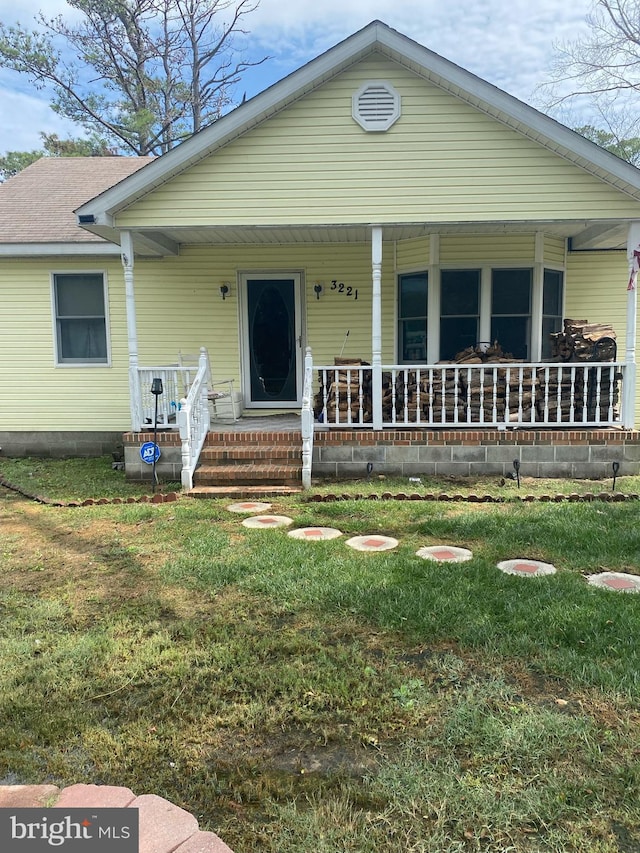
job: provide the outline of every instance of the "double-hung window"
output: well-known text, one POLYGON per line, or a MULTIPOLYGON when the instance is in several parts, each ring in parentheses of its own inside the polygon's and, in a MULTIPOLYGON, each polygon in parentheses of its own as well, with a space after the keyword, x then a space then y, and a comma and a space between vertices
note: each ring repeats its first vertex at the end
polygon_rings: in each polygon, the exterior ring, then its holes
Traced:
POLYGON ((400 275, 398 281, 398 350, 401 363, 426 363, 427 353, 427 311, 428 277, 426 272, 400 275))
POLYGON ((531 341, 531 306, 533 271, 530 267, 521 269, 492 269, 491 312, 491 341, 498 341, 503 351, 522 361, 529 360, 531 341))
POLYGON ((480 290, 481 270, 441 270, 441 277, 440 359, 445 360, 453 360, 456 354, 469 347, 473 347, 479 340, 480 290))
POLYGON ((104 273, 54 273, 53 278, 53 297, 55 316, 56 363, 60 365, 108 364, 107 326, 104 273))
POLYGON ((551 334, 562 330, 563 288, 563 272, 556 270, 544 269, 543 296, 542 339, 542 358, 547 359, 551 357, 551 334))

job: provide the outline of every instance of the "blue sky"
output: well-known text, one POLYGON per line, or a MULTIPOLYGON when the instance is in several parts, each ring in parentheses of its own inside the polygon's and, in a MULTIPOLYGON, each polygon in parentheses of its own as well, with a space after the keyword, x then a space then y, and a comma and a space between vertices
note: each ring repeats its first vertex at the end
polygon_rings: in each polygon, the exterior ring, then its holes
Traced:
MULTIPOLYGON (((547 79, 556 45, 586 30, 585 17, 593 5, 593 0, 347 0, 261 0, 260 6, 245 21, 251 32, 248 42, 251 57, 258 59, 266 54, 271 57, 266 63, 246 74, 240 87, 238 98, 246 91, 248 98, 256 94, 373 20, 378 19, 522 100, 533 104, 535 88, 547 79)), ((11 73, 0 70, 0 154, 10 150, 29 150, 40 147, 39 131, 56 132, 61 136, 78 135, 77 131, 60 120, 49 107, 47 93, 38 91, 11 73)), ((40 8, 48 15, 69 14, 65 0, 20 0, 18 13, 15 0, 0 0, 0 20, 5 24, 19 22, 26 27, 40 8)), ((570 124, 582 124, 583 115, 563 114, 560 118, 570 124)))

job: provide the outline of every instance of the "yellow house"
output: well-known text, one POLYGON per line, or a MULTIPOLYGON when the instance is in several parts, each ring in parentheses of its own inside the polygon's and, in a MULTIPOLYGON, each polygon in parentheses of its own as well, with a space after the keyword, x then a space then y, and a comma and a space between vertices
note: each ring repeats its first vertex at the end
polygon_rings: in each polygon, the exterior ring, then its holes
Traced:
POLYGON ((155 423, 165 464, 190 487, 213 417, 290 412, 300 419, 299 436, 305 486, 313 474, 354 475, 367 463, 402 474, 507 471, 515 456, 541 474, 606 475, 613 461, 636 473, 640 459, 637 433, 635 250, 640 247, 640 171, 547 117, 377 20, 157 160, 110 158, 41 161, 0 187, 0 280, 4 309, 0 322, 0 356, 6 405, 0 419, 0 442, 5 452, 103 450, 126 433, 128 474, 144 476, 135 454, 155 423), (605 346, 577 359, 553 349, 550 334, 561 332, 566 317, 612 327, 605 346), (211 401, 216 379, 233 379, 232 396, 211 401), (186 368, 181 354, 202 352, 199 363, 186 368), (162 379, 162 394, 152 393, 152 379, 162 379), (487 348, 505 360, 488 359, 487 348))

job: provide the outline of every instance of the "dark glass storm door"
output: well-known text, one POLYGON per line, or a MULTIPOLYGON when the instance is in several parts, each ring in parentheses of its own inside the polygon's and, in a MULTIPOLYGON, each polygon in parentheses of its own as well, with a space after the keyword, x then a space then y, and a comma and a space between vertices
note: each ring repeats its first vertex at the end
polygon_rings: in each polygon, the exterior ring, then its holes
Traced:
POLYGON ((300 276, 293 274, 244 275, 242 280, 244 303, 244 359, 245 399, 249 407, 260 408, 296 406, 301 404, 301 390, 300 385, 302 348, 300 314, 300 276))

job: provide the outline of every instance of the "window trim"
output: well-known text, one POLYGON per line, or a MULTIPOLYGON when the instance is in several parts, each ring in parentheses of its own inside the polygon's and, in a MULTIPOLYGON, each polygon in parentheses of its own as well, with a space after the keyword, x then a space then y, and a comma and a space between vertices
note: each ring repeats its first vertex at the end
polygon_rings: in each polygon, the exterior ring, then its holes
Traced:
POLYGON ((108 368, 112 367, 111 354, 110 329, 108 274, 105 269, 57 269, 50 272, 50 288, 52 328, 53 362, 55 368, 108 368), (58 322, 56 280, 58 276, 89 276, 102 276, 102 285, 105 333, 106 357, 104 361, 61 361, 59 348, 58 322))

